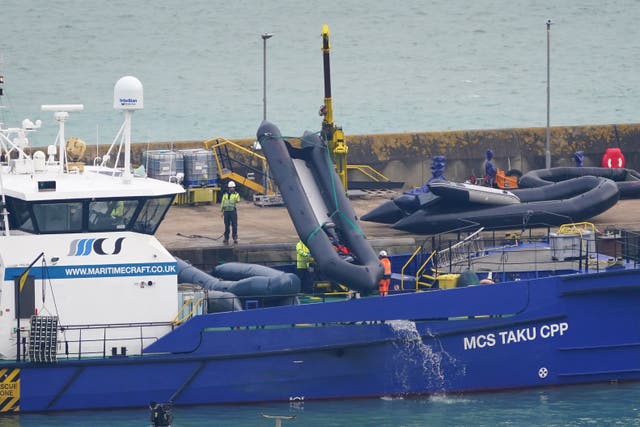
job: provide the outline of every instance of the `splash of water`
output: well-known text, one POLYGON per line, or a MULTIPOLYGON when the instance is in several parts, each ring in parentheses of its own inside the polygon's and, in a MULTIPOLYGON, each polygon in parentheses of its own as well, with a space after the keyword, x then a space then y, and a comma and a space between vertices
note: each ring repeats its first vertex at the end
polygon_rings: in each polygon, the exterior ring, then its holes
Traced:
POLYGON ((394 343, 397 351, 394 357, 396 369, 395 373, 396 378, 407 392, 415 392, 419 390, 412 390, 410 384, 415 382, 415 371, 412 367, 417 365, 422 373, 427 389, 422 391, 444 391, 446 379, 442 361, 455 366, 455 358, 445 351, 440 342, 435 336, 428 334, 433 340, 434 346, 425 344, 416 326, 415 322, 407 320, 393 320, 386 323, 398 338, 394 343))

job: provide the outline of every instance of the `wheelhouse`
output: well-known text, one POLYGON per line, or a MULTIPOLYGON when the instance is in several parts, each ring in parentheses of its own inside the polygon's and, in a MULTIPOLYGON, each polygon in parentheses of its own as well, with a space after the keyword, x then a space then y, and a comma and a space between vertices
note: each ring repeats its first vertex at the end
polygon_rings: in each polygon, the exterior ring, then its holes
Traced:
POLYGON ((46 234, 119 231, 131 231, 150 235, 154 234, 172 203, 175 195, 134 197, 45 200, 28 201, 9 196, 6 197, 6 206, 9 213, 10 225, 11 229, 33 234, 46 234))

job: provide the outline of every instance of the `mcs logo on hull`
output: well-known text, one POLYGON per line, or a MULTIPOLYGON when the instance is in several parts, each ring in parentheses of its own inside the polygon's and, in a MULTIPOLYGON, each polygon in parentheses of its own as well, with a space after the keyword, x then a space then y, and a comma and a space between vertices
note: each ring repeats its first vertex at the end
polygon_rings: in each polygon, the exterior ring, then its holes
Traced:
POLYGON ((106 252, 103 246, 104 243, 107 238, 97 238, 77 239, 72 241, 70 245, 70 250, 68 256, 87 256, 92 253, 99 255, 116 255, 120 253, 122 248, 122 243, 125 237, 120 237, 115 240, 115 243, 112 252, 106 252))

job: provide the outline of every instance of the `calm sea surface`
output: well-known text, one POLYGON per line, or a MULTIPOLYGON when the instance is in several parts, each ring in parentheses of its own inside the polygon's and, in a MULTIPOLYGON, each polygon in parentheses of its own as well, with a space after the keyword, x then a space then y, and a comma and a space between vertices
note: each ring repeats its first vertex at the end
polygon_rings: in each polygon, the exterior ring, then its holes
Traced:
POLYGON ((123 119, 113 108, 113 85, 123 74, 137 76, 145 86, 145 109, 133 115, 133 139, 138 142, 204 139, 215 136, 234 138, 253 137, 263 116, 263 32, 275 34, 267 43, 267 115, 287 136, 320 129, 319 108, 323 102, 323 76, 320 33, 323 24, 330 25, 332 83, 336 122, 349 134, 536 126, 546 127, 547 18, 551 18, 551 125, 640 123, 640 2, 636 0, 407 0, 399 1, 339 0, 311 1, 130 0, 3 0, 1 9, 3 25, 0 52, 6 83, 1 120, 13 127, 26 117, 43 119, 44 128, 30 138, 38 145, 50 144, 57 132, 52 114, 39 111, 40 104, 83 103, 86 111, 74 114, 67 125, 67 136, 79 136, 89 142, 111 143, 123 119))
MULTIPOLYGON (((330 24, 333 98, 336 122, 349 134, 534 126, 546 126, 547 19, 551 17, 551 125, 567 125, 640 122, 640 0, 529 1, 525 0, 421 0, 389 1, 345 0, 309 1, 195 0, 186 1, 2 0, 3 31, 0 40, 0 73, 5 75, 5 96, 1 98, 0 122, 16 127, 24 117, 43 120, 43 128, 29 137, 35 145, 50 145, 58 129, 50 113, 40 112, 40 104, 84 103, 85 111, 72 114, 66 133, 90 142, 111 143, 123 119, 113 108, 113 85, 122 75, 136 75, 145 87, 145 109, 133 115, 133 137, 136 142, 202 139, 215 136, 234 138, 253 137, 263 115, 263 32, 276 34, 267 43, 267 115, 287 136, 320 129, 318 111, 324 97, 320 32, 323 24, 330 24)), ((285 421, 283 426, 534 426, 640 426, 640 385, 603 385, 477 395, 314 403, 293 407, 288 404, 175 408, 175 426, 270 426, 275 424, 260 415, 296 415, 296 421, 285 421)), ((84 412, 55 415, 26 415, 0 418, 0 426, 147 426, 148 410, 132 411, 84 412)))
MULTIPOLYGON (((589 386, 455 396, 436 396, 418 399, 372 399, 357 401, 331 402, 308 402, 301 406, 291 406, 287 403, 279 404, 243 406, 205 406, 174 409, 174 427, 199 426, 231 426, 235 427, 274 426, 274 420, 264 419, 262 415, 296 416, 295 420, 283 422, 283 427, 329 427, 334 426, 411 427, 434 426, 559 426, 640 426, 640 385, 614 385, 589 386)), ((8 416, 0 419, 0 426, 46 426, 137 427, 149 425, 149 413, 145 410, 128 410, 124 411, 88 411, 60 414, 8 416)))

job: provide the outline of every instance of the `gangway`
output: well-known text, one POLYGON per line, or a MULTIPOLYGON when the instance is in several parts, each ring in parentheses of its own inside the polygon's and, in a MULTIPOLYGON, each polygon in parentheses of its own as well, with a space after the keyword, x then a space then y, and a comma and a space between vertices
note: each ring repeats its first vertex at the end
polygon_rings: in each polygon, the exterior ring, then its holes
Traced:
POLYGON ((437 252, 434 263, 436 268, 440 268, 447 267, 451 270, 452 265, 458 263, 471 257, 478 257, 485 253, 485 249, 484 240, 481 239, 481 233, 485 227, 481 227, 461 241, 455 244, 437 252))
POLYGON ((484 242, 481 238, 481 233, 485 228, 479 228, 461 241, 440 250, 427 250, 426 246, 426 242, 417 247, 400 269, 400 273, 392 273, 392 280, 399 284, 399 289, 420 291, 418 290, 433 288, 437 281, 440 274, 441 270, 446 270, 451 271, 453 265, 470 258, 475 258, 483 255, 486 251, 484 242))
POLYGON ((205 148, 212 151, 216 163, 219 176, 222 180, 227 179, 235 181, 237 185, 243 186, 254 192, 254 203, 259 206, 274 206, 283 204, 282 197, 276 190, 276 186, 269 175, 267 161, 265 157, 237 143, 222 137, 214 137, 203 142, 205 148))

